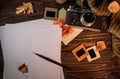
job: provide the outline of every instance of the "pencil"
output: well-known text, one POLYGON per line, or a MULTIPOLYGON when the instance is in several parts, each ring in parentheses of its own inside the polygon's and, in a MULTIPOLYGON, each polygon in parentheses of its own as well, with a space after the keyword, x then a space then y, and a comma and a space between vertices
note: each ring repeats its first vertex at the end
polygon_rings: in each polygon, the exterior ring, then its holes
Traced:
POLYGON ((73 70, 71 68, 67 66, 56 61, 52 59, 42 55, 37 53, 34 54, 44 59, 57 65, 67 69, 69 70, 73 70))

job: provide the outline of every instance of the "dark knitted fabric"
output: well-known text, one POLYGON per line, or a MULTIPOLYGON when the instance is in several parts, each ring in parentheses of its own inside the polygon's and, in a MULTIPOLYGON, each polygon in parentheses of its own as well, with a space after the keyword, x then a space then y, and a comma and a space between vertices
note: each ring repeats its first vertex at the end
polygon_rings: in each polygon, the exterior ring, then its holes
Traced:
POLYGON ((110 16, 110 13, 107 8, 109 3, 110 3, 110 0, 87 0, 88 4, 90 8, 96 15, 101 16, 110 16))
POLYGON ((112 43, 113 52, 120 58, 120 39, 113 34, 112 35, 112 41, 113 45, 112 43))
POLYGON ((110 21, 109 23, 109 18, 111 15, 111 14, 108 10, 107 8, 110 2, 113 2, 110 0, 87 0, 87 2, 90 8, 96 15, 101 16, 103 21, 102 24, 102 28, 100 29, 105 30, 109 30, 106 28, 108 28, 110 24, 109 25, 110 21))
POLYGON ((118 37, 120 40, 120 11, 114 14, 112 14, 112 16, 110 20, 111 20, 109 29, 107 30, 112 33, 118 37))
MULTIPOLYGON (((108 32, 112 33, 112 45, 113 51, 116 55, 120 57, 120 11, 116 13, 113 14, 109 12, 107 8, 110 2, 114 1, 112 0, 87 0, 88 4, 90 8, 96 15, 104 17, 103 20, 102 26, 104 29, 107 25, 109 27, 108 30, 108 32)), ((120 0, 113 0, 116 1, 120 4, 120 0)))

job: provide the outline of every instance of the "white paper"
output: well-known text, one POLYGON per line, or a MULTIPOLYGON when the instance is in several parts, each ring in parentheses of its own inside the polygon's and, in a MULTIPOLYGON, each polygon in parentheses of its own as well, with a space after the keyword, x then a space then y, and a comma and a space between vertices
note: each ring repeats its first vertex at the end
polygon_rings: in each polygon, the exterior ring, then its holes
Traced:
POLYGON ((25 22, 14 24, 8 24, 5 26, 0 28, 1 37, 0 35, 2 45, 4 60, 4 75, 3 79, 64 79, 63 71, 61 67, 57 65, 47 61, 35 55, 34 52, 39 53, 46 56, 59 62, 61 62, 61 30, 58 25, 53 25, 53 22, 48 20, 40 19, 41 20, 37 20, 25 22), (18 68, 19 68, 21 64, 25 64, 24 63, 26 64, 28 68, 28 72, 24 73, 20 72, 18 68))
POLYGON ((62 37, 62 42, 66 45, 67 45, 76 37, 83 31, 83 29, 75 28, 75 30, 71 33, 64 37, 62 37))

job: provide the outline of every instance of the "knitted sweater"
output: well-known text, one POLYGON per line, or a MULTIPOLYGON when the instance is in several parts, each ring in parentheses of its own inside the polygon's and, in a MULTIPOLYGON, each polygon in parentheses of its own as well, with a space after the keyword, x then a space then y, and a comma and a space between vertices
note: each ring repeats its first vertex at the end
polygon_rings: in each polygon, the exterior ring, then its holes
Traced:
POLYGON ((112 1, 109 0, 87 0, 88 4, 90 8, 96 15, 101 16, 110 16, 110 13, 107 8, 108 4, 112 1))
MULTIPOLYGON (((112 0, 87 0, 88 4, 90 8, 96 15, 101 16, 107 17, 109 19, 106 19, 104 17, 103 21, 104 19, 103 24, 102 26, 106 26, 107 23, 108 27, 109 25, 108 32, 112 33, 112 45, 113 51, 116 55, 120 57, 120 11, 116 13, 113 14, 109 12, 107 8, 110 2, 114 1, 112 0), (108 21, 106 22, 105 20, 106 20, 108 21)), ((114 0, 117 1, 120 5, 120 0, 114 0)))
MULTIPOLYGON (((110 18, 109 17, 110 23, 108 30, 110 32, 114 34, 119 38, 120 38, 120 11, 116 13, 112 14, 110 13, 107 8, 109 4, 112 0, 87 0, 88 4, 90 8, 96 15, 100 16, 104 16, 108 17, 109 15, 110 18), (111 17, 110 15, 111 14, 111 17)), ((116 0, 119 4, 120 4, 120 0, 116 0)))

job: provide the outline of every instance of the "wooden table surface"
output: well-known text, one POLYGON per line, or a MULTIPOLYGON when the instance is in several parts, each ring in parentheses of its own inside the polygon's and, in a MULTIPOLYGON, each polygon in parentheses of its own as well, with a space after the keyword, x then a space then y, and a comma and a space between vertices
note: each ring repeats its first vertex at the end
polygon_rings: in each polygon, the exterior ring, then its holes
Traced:
MULTIPOLYGON (((113 53, 112 54, 111 43, 112 45, 111 40, 111 34, 107 32, 95 32, 85 31, 83 32, 76 37, 71 43, 66 46, 62 45, 62 58, 61 58, 63 63, 68 66, 72 68, 73 69, 72 71, 68 70, 65 70, 64 68, 65 79, 106 79, 109 74, 113 72, 116 73, 116 72, 119 73, 120 71, 120 59, 118 59, 114 57, 112 57, 113 53), (94 42, 98 41, 100 40, 105 41, 107 48, 103 51, 100 52, 101 56, 101 58, 89 63, 87 59, 83 60, 84 61, 78 62, 77 60, 71 52, 74 48, 82 43, 85 44, 92 43, 96 43, 94 42)), ((119 77, 120 79, 120 76, 119 77)))
MULTIPOLYGON (((118 57, 114 56, 113 57, 112 47, 112 43, 111 34, 106 31, 98 32, 96 32, 85 30, 81 33, 73 40, 66 46, 62 43, 62 47, 61 56, 62 63, 72 68, 72 71, 70 70, 63 69, 64 73, 65 79, 120 79, 120 60, 118 57), (94 61, 89 63, 87 59, 82 60, 84 61, 78 62, 77 60, 74 56, 71 51, 76 47, 80 45, 82 43, 87 44, 85 45, 93 44, 97 41, 99 41, 100 40, 105 41, 107 48, 104 50, 100 52, 101 58, 98 59, 94 61)), ((19 6, 22 2, 26 2, 31 1, 29 0, 21 0, 17 1, 13 0, 8 4, 4 8, 0 9, 0 25, 2 25, 6 23, 15 23, 20 22, 27 21, 35 19, 39 19, 43 17, 44 9, 47 6, 52 7, 56 7, 59 9, 63 7, 66 8, 69 6, 67 5, 74 5, 74 3, 66 3, 61 5, 57 4, 54 0, 41 0, 37 1, 35 0, 31 0, 32 1, 33 5, 34 3, 34 8, 35 12, 34 14, 26 15, 15 15, 15 10, 16 6, 19 6), (41 1, 43 2, 40 2, 41 1), (51 5, 52 4, 54 5, 51 5)), ((4 65, 2 51, 0 46, 0 79, 4 78, 3 77, 3 67, 4 65)))

